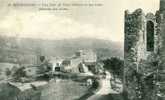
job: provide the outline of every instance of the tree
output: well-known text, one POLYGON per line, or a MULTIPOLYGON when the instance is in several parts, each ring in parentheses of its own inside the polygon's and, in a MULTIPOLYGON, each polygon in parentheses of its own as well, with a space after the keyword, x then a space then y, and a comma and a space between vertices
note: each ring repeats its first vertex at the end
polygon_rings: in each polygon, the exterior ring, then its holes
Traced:
POLYGON ((124 61, 123 60, 116 57, 112 57, 111 59, 107 59, 103 61, 104 65, 103 67, 112 73, 114 74, 112 75, 117 75, 118 77, 122 77, 123 73, 124 61))
POLYGON ((20 67, 22 68, 17 69, 13 75, 13 77, 17 80, 18 80, 22 77, 26 77, 25 67, 20 67))

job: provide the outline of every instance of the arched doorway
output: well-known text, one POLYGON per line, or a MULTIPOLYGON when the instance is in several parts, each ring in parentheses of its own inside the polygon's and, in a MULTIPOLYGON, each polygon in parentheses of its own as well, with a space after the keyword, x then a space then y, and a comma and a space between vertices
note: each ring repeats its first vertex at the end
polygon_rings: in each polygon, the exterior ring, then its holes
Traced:
POLYGON ((154 23, 152 21, 148 21, 147 24, 147 51, 154 51, 154 23))

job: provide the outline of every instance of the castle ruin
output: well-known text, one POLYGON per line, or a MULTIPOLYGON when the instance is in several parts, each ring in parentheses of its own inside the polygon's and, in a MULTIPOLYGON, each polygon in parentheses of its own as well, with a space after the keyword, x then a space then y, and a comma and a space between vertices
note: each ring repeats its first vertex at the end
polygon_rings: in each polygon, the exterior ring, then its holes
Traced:
POLYGON ((151 13, 144 14, 142 10, 143 9, 138 9, 133 12, 134 13, 129 13, 129 11, 125 11, 125 34, 124 59, 125 63, 124 68, 124 91, 125 91, 127 95, 127 99, 132 100, 165 100, 165 47, 165 0, 160 0, 160 7, 158 11, 155 14, 151 13))

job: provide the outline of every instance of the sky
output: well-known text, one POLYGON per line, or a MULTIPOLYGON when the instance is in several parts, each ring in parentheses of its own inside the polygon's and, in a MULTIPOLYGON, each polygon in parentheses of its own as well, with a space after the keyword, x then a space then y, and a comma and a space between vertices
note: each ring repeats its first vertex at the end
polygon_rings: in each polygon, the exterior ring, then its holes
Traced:
POLYGON ((159 9, 159 0, 0 0, 0 35, 12 36, 25 37, 35 38, 50 39, 55 39, 55 40, 75 38, 83 37, 92 38, 102 39, 116 41, 124 41, 124 11, 128 9, 131 12, 138 8, 142 8, 143 9, 145 13, 150 12, 155 13, 155 11, 159 9), (37 4, 38 3, 53 3, 51 4, 60 3, 70 3, 68 4, 75 3, 83 4, 90 3, 97 3, 102 4, 102 6, 92 7, 85 6, 77 7, 66 7, 70 10, 64 11, 55 11, 57 10, 51 11, 46 10, 44 11, 40 11, 39 12, 38 7, 17 7, 9 6, 7 5, 12 4, 15 3, 22 3, 26 4, 33 3, 37 4))

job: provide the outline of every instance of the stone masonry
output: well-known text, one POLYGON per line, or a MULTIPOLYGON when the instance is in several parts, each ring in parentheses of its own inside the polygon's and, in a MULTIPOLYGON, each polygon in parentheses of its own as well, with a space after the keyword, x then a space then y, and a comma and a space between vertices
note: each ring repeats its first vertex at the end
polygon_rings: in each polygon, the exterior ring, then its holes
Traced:
POLYGON ((143 13, 142 9, 138 9, 131 13, 130 14, 128 10, 126 11, 125 12, 125 31, 124 62, 124 92, 126 92, 128 100, 165 100, 165 0, 160 0, 160 8, 156 13, 156 14, 149 13, 145 14, 143 13))

